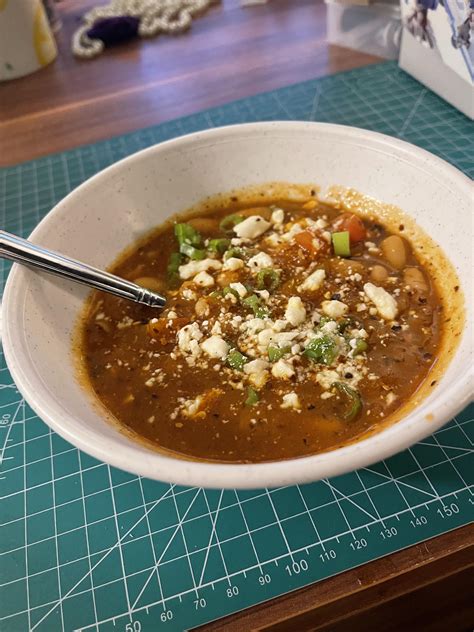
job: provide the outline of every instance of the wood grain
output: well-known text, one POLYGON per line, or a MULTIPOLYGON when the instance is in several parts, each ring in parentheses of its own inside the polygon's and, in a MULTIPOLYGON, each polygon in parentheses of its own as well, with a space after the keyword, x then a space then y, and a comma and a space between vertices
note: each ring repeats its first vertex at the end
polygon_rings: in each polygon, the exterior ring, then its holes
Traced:
POLYGON ((368 632, 382 630, 386 632, 466 632, 474 628, 474 525, 469 525, 424 542, 310 586, 199 628, 203 632, 240 632, 245 631, 286 632, 368 632))
POLYGON ((65 27, 58 34, 60 54, 55 63, 32 75, 0 85, 0 166, 5 166, 152 125, 260 92, 377 61, 375 57, 328 45, 325 40, 325 7, 322 0, 269 0, 268 4, 244 8, 235 0, 226 0, 195 20, 190 31, 180 37, 163 36, 110 49, 94 60, 82 61, 74 58, 70 50, 71 35, 85 10, 98 2, 65 0, 59 4, 65 27))

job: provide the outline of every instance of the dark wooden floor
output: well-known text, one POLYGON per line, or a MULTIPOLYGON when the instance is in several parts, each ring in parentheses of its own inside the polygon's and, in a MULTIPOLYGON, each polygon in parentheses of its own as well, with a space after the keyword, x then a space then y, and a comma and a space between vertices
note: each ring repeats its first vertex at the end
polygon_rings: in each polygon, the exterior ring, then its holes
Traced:
POLYGON ((54 64, 32 75, 0 85, 0 167, 154 124, 256 93, 377 61, 374 57, 327 44, 325 40, 325 6, 322 0, 269 0, 268 4, 242 8, 237 0, 224 0, 194 22, 191 30, 180 37, 162 36, 113 49, 92 61, 80 61, 73 57, 70 48, 71 36, 86 8, 97 4, 96 0, 64 0, 59 4, 65 27, 59 33, 60 55, 54 64))

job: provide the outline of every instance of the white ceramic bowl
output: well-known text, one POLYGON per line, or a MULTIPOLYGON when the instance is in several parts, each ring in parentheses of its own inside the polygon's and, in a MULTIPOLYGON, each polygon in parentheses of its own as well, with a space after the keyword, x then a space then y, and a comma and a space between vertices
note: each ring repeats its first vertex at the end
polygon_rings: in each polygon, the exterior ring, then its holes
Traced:
MULTIPOLYGON (((325 124, 290 122, 275 122, 226 127, 182 137, 139 152, 103 171, 76 189, 54 208, 30 235, 33 241, 102 267, 107 267, 124 248, 149 229, 159 224, 169 215, 196 204, 208 195, 269 181, 347 186, 404 209, 439 243, 458 273, 466 299, 467 323, 472 322, 472 193, 469 180, 453 167, 421 149, 386 136, 354 128, 325 124)), ((71 343, 73 329, 87 293, 85 288, 14 265, 5 290, 3 310, 3 343, 8 365, 20 391, 37 414, 59 434, 80 449, 112 465, 146 477, 187 485, 246 488, 269 487, 313 481, 365 466, 401 450, 432 433, 468 403, 472 395, 471 356, 472 336, 466 326, 460 343, 442 379, 423 402, 399 422, 357 443, 319 455, 280 462, 248 465, 195 462, 165 456, 127 438, 105 419, 76 378, 71 343)))

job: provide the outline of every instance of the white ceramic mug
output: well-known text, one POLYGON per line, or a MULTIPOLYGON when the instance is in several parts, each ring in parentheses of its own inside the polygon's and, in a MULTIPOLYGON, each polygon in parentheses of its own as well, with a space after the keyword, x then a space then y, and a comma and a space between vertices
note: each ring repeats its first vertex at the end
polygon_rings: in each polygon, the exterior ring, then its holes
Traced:
POLYGON ((32 73, 52 62, 57 57, 57 49, 55 40, 50 28, 44 8, 41 0, 0 0, 0 81, 17 78, 32 73))

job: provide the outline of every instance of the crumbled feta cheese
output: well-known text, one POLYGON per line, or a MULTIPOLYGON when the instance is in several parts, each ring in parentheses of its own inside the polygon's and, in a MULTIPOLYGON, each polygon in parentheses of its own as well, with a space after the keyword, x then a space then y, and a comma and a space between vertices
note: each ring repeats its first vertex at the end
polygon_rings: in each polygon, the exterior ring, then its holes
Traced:
POLYGON ((295 369, 285 360, 280 358, 273 366, 271 372, 274 377, 280 379, 290 379, 295 373, 295 369))
POLYGON ((250 334, 254 334, 259 332, 263 330, 266 326, 264 320, 259 318, 252 318, 241 325, 241 329, 246 329, 250 334))
POLYGON ((263 252, 260 252, 250 258, 247 264, 250 269, 256 270, 260 270, 264 268, 269 268, 273 266, 273 261, 271 257, 267 253, 263 252))
POLYGON ((322 310, 327 317, 334 318, 338 318, 344 316, 348 310, 348 306, 344 303, 340 301, 336 300, 326 300, 328 301, 323 301, 322 306, 322 310))
POLYGON ((222 330, 220 322, 217 320, 216 320, 213 325, 211 329, 211 334, 216 335, 218 335, 222 333, 222 330))
POLYGON ((325 334, 332 334, 336 333, 338 326, 336 322, 337 321, 332 320, 328 322, 327 322, 321 327, 321 331, 325 334))
POLYGON ((295 338, 299 335, 299 331, 281 332, 276 332, 271 328, 266 328, 259 333, 257 338, 258 340, 258 344, 265 349, 267 348, 270 343, 274 343, 281 347, 287 346, 295 338))
POLYGON ((212 335, 201 343, 201 347, 204 351, 208 355, 213 358, 225 359, 227 356, 229 350, 229 346, 220 336, 216 335, 212 335))
POLYGON ((276 209, 272 212, 271 219, 272 224, 274 224, 278 225, 283 223, 284 219, 284 213, 283 209, 279 208, 274 208, 276 209))
POLYGON ((223 270, 227 270, 234 271, 244 267, 244 263, 243 260, 235 257, 231 257, 225 261, 222 267, 223 270))
POLYGON ((325 400, 330 398, 334 396, 332 392, 328 391, 324 391, 320 396, 321 399, 325 400))
POLYGON ((269 363, 262 359, 255 359, 245 364, 243 369, 245 374, 249 375, 249 381, 257 388, 262 388, 265 384, 268 378, 268 372, 266 369, 269 363))
POLYGON ((210 287, 214 285, 214 280, 212 276, 203 270, 202 272, 200 272, 194 277, 193 282, 197 285, 201 287, 210 287))
POLYGON ((265 370, 268 366, 268 362, 262 359, 256 359, 246 363, 243 368, 245 374, 252 374, 259 373, 265 370))
POLYGON ((230 282, 229 287, 237 292, 240 298, 241 298, 245 297, 247 293, 247 289, 246 288, 243 284, 239 282, 234 282, 236 283, 231 283, 230 282))
POLYGON ((323 230, 321 229, 323 229, 327 227, 327 221, 321 218, 320 218, 315 221, 316 228, 323 230))
POLYGON ((217 270, 221 269, 222 265, 219 261, 212 259, 209 258, 198 261, 191 261, 186 264, 179 266, 179 275, 181 279, 187 279, 191 278, 195 276, 199 273, 211 269, 217 270))
POLYGON ((324 269, 318 269, 311 274, 304 280, 302 284, 297 287, 297 291, 301 292, 307 291, 312 292, 316 292, 321 286, 324 280, 326 275, 324 269))
POLYGON ((187 300, 197 300, 197 296, 195 292, 189 288, 184 288, 182 291, 182 296, 187 300))
POLYGON ((366 295, 373 303, 381 317, 387 320, 394 320, 398 313, 398 308, 395 300, 386 290, 371 283, 366 283, 363 288, 366 295))
POLYGON ((302 323, 306 318, 306 311, 303 303, 300 297, 294 296, 289 298, 286 309, 285 314, 285 319, 289 321, 292 325, 296 326, 302 323))
POLYGON ((288 408, 300 409, 301 405, 298 396, 295 392, 291 392, 283 395, 282 402, 280 407, 285 409, 288 408))
POLYGON ((269 246, 273 248, 276 248, 282 242, 282 238, 276 233, 272 233, 265 238, 265 243, 269 246))
POLYGON ((194 400, 186 400, 183 405, 183 414, 188 417, 193 417, 198 413, 203 400, 202 396, 198 395, 194 400))
POLYGON ((282 239, 286 241, 291 241, 296 235, 297 234, 303 231, 302 227, 298 224, 293 224, 289 231, 288 231, 282 235, 282 239))
POLYGON ((177 340, 179 349, 186 353, 190 353, 195 356, 199 354, 200 350, 198 342, 203 336, 198 324, 195 322, 181 328, 177 333, 177 340))
POLYGON ((386 403, 389 407, 397 398, 396 394, 391 391, 386 395, 386 403))
POLYGON ((253 215, 246 218, 246 219, 234 226, 234 231, 237 236, 243 238, 248 238, 253 239, 263 234, 271 225, 271 224, 260 216, 253 215))
POLYGON ((277 319, 273 324, 272 328, 276 331, 279 332, 283 331, 286 327, 288 323, 286 320, 282 319, 277 319))
POLYGON ((340 380, 340 376, 336 371, 330 370, 322 370, 317 373, 316 378, 317 381, 323 389, 327 390, 330 389, 333 383, 340 380))
POLYGON ((269 300, 270 296, 270 294, 268 290, 254 290, 257 295, 258 295, 266 302, 269 300))

